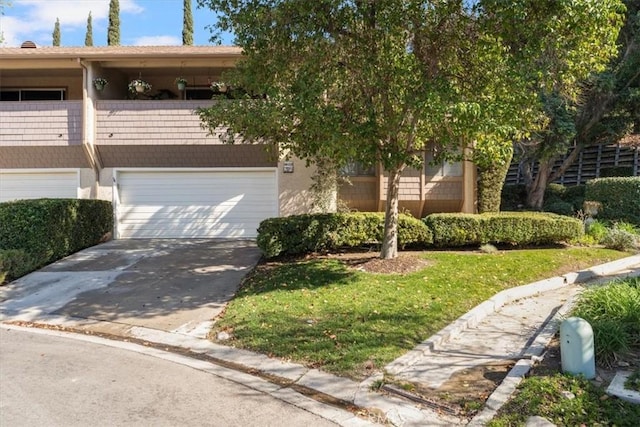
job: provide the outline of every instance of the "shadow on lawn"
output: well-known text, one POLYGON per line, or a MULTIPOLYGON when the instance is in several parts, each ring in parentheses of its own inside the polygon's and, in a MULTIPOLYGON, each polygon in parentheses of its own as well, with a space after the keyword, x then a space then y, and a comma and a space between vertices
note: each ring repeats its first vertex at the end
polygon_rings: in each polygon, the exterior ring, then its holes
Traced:
POLYGON ((311 290, 329 285, 346 285, 355 282, 358 273, 350 270, 340 262, 335 260, 310 260, 284 263, 278 262, 268 262, 259 264, 245 279, 241 285, 238 296, 259 294, 279 290, 294 290, 307 289, 311 290))

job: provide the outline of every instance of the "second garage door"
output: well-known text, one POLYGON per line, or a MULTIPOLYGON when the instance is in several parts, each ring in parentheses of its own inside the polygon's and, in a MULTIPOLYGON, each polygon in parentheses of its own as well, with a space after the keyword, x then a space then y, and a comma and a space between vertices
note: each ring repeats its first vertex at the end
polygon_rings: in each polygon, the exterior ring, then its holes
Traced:
POLYGON ((79 176, 78 170, 23 170, 18 169, 0 171, 0 202, 22 199, 53 198, 78 198, 79 176))
POLYGON ((117 238, 169 238, 256 237, 258 224, 264 219, 278 215, 278 202, 276 170, 241 170, 196 171, 169 171, 165 170, 143 171, 116 171, 116 186, 115 190, 117 238))

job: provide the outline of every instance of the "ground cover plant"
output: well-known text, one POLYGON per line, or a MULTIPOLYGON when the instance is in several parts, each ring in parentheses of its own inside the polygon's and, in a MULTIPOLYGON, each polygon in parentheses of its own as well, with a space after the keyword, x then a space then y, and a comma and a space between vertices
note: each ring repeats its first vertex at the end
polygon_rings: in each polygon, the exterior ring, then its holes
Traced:
POLYGON ((635 405, 616 398, 609 398, 605 393, 603 388, 597 386, 581 377, 575 377, 556 374, 548 377, 534 376, 523 381, 515 397, 502 409, 501 414, 489 423, 489 427, 521 426, 525 424, 527 418, 532 415, 537 415, 545 418, 558 426, 599 426, 636 427, 640 418, 640 405, 635 405))
POLYGON ((548 351, 544 359, 549 359, 552 354, 554 361, 543 360, 542 365, 534 368, 532 377, 524 379, 515 395, 501 410, 499 414, 489 425, 494 427, 522 425, 529 416, 539 415, 559 426, 596 425, 637 426, 640 419, 640 407, 606 395, 605 390, 606 382, 602 382, 601 377, 612 377, 618 364, 635 366, 634 373, 625 384, 627 388, 637 387, 640 376, 640 278, 628 278, 585 290, 570 315, 585 318, 593 327, 597 363, 599 367, 597 381, 588 381, 583 378, 560 374, 557 341, 548 351))
POLYGON ((640 352, 640 278, 632 278, 613 282, 607 285, 588 289, 581 294, 572 315, 583 318, 592 326, 594 333, 594 342, 597 364, 604 366, 613 366, 617 360, 633 351, 640 352))
POLYGON ((488 254, 477 251, 455 252, 424 252, 404 254, 399 261, 422 265, 416 272, 403 274, 376 274, 362 271, 362 264, 344 262, 344 256, 314 257, 261 264, 245 281, 236 296, 212 330, 212 336, 223 330, 232 335, 232 345, 303 363, 345 376, 360 378, 383 366, 421 342, 476 305, 504 289, 619 258, 627 254, 611 250, 591 248, 553 248, 547 249, 502 251, 488 254))

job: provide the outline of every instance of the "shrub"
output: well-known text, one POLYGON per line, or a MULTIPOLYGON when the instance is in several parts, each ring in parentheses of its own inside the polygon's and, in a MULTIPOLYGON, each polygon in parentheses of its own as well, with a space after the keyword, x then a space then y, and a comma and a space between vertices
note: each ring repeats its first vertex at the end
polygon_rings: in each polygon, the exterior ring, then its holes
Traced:
POLYGON ((607 366, 611 365, 619 355, 624 355, 630 348, 640 346, 640 278, 632 278, 616 281, 604 286, 588 289, 580 295, 572 314, 582 318, 591 324, 594 332, 594 340, 596 356, 596 360, 600 365, 607 366))
POLYGON ((0 284, 16 279, 36 269, 39 264, 39 261, 22 249, 0 249, 0 284))
POLYGON ((574 206, 570 203, 562 201, 557 201, 547 204, 545 204, 544 209, 547 212, 555 213, 561 215, 570 216, 574 214, 575 212, 574 206))
POLYGON ((600 178, 611 177, 629 177, 633 176, 633 166, 614 166, 612 167, 606 167, 600 169, 600 178))
POLYGON ((608 220, 629 222, 640 227, 640 177, 623 177, 621 178, 601 178, 588 181, 585 193, 585 199, 599 202, 603 205, 598 214, 598 218, 608 220))
POLYGON ((584 201, 585 186, 581 185, 564 187, 562 184, 550 183, 545 192, 545 203, 543 209, 548 212, 556 213, 561 215, 572 216, 581 208, 584 201))
MULTIPOLYGON (((34 199, 0 203, 0 250, 16 249, 24 251, 25 256, 33 260, 33 270, 84 248, 97 244, 113 227, 112 207, 110 202, 98 200, 70 199, 34 199)), ((21 255, 11 252, 4 262, 13 265, 15 259, 21 255)))
POLYGON ((636 248, 638 239, 636 235, 626 230, 615 227, 608 229, 601 242, 606 248, 622 251, 628 251, 636 248))
POLYGON ((574 186, 569 186, 565 187, 563 201, 572 205, 574 210, 574 212, 582 208, 585 199, 585 195, 586 185, 576 185, 574 186))
POLYGON ((601 243, 603 239, 607 233, 607 229, 606 225, 602 222, 597 220, 591 220, 591 222, 587 222, 586 227, 586 231, 587 235, 592 236, 597 243, 601 243))
POLYGON ((545 190, 544 199, 549 202, 554 203, 552 202, 565 201, 565 196, 566 188, 564 185, 555 183, 550 183, 545 190))
POLYGON ((502 212, 504 213, 479 215, 469 214, 434 214, 427 216, 424 220, 426 225, 432 230, 434 245, 444 247, 450 247, 472 245, 481 245, 487 243, 499 244, 504 243, 518 245, 536 245, 556 243, 576 239, 583 235, 583 225, 579 220, 550 213, 518 212, 502 212))
MULTIPOLYGON (((366 245, 376 245, 382 243, 384 226, 384 213, 330 213, 326 214, 313 214, 295 215, 287 217, 271 218, 262 221, 258 229, 257 244, 268 259, 281 255, 294 255, 312 252, 335 250, 339 248, 356 247, 366 245)), ((398 224, 398 243, 401 248, 410 247, 424 247, 432 242, 430 230, 419 220, 404 214, 400 214, 398 224)))
POLYGON ((524 184, 509 184, 503 186, 501 197, 501 205, 500 207, 501 211, 513 211, 523 209, 526 205, 526 188, 524 184))

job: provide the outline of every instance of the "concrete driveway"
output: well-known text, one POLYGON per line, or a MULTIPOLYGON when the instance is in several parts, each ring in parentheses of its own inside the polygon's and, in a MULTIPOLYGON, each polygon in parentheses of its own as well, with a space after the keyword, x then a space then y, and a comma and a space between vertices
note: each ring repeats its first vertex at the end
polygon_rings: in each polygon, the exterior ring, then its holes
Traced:
POLYGON ((114 240, 79 252, 0 288, 0 321, 28 321, 86 328, 95 331, 127 335, 131 328, 137 326, 204 337, 216 317, 236 292, 242 279, 260 259, 260 252, 254 242, 246 240, 209 240, 146 239, 142 240, 114 240))

